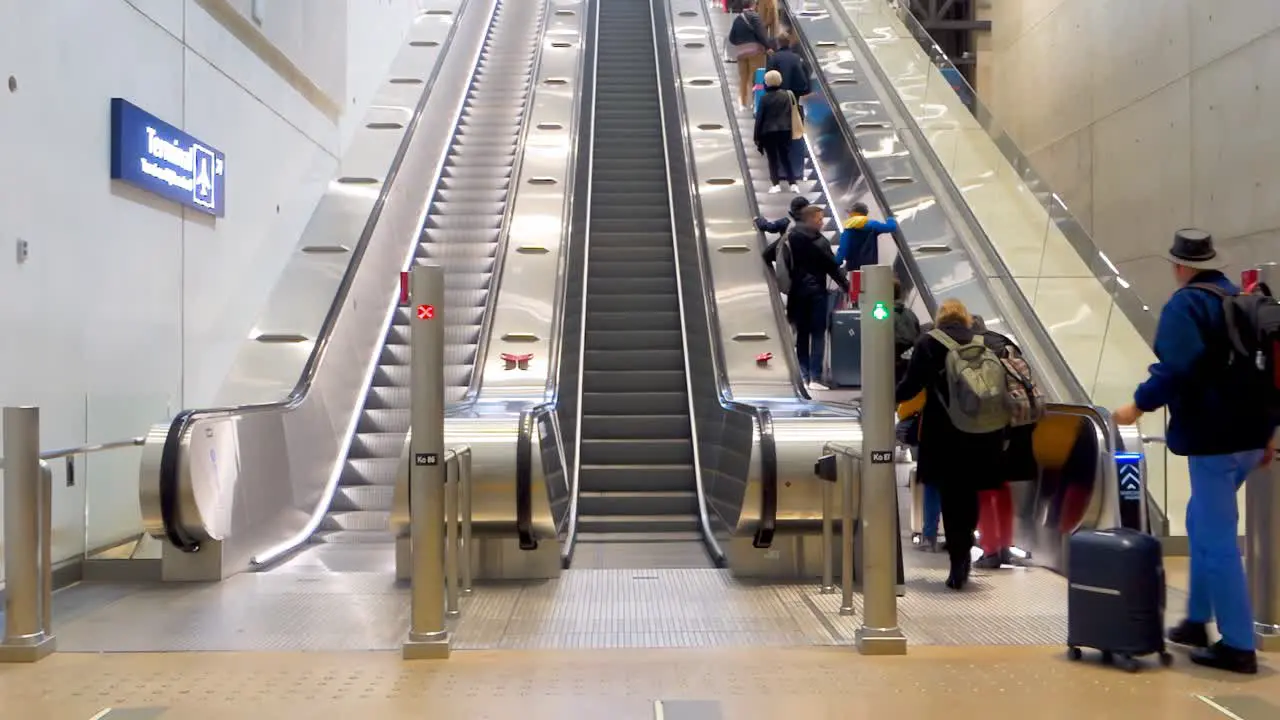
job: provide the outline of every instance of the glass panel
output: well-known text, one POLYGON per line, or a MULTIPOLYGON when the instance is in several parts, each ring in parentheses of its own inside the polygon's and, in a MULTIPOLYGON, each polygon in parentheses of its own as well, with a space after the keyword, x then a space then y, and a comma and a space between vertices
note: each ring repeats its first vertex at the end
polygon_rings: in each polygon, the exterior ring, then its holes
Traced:
MULTIPOLYGON (((1047 184, 954 66, 906 7, 894 9, 884 0, 838 0, 890 84, 922 131, 939 167, 947 173, 1080 384, 1096 405, 1113 408, 1128 401, 1154 359, 1148 341, 1154 336, 1155 316, 1047 184)), ((1152 496, 1162 508, 1181 507, 1187 489, 1185 460, 1167 456, 1162 443, 1149 444, 1148 481, 1152 496)), ((1143 419, 1143 434, 1163 438, 1164 418, 1162 413, 1143 419)), ((1184 518, 1169 517, 1171 533, 1183 534, 1184 518)))
MULTIPOLYGON (((142 448, 122 448, 73 458, 77 484, 83 492, 81 545, 89 557, 100 559, 126 559, 134 556, 137 542, 143 532, 139 498, 139 474, 142 448)), ((97 393, 90 396, 86 408, 87 444, 116 442, 145 435, 152 424, 166 421, 170 408, 170 399, 163 393, 97 393)))

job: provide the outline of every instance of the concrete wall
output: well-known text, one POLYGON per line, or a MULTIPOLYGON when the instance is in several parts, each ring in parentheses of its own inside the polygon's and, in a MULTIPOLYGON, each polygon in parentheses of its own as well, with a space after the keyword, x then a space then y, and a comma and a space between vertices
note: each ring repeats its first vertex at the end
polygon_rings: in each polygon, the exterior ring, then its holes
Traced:
MULTIPOLYGON (((370 99, 420 6, 418 0, 262 0, 256 19, 253 0, 0 0, 0 330, 0 403, 42 406, 42 445, 47 449, 134 437, 182 408, 209 404, 317 203, 370 99), (227 153, 226 217, 214 220, 108 180, 109 99, 118 95, 227 153), (20 237, 29 243, 30 257, 18 264, 14 245, 20 237)), ((137 454, 128 451, 92 457, 68 488, 59 463, 55 507, 55 557, 66 559, 138 528, 137 454)))
POLYGON ((979 89, 983 99, 1124 274, 1153 306, 1160 306, 1174 286, 1169 269, 1158 257, 1167 249, 1172 230, 1189 224, 1211 230, 1238 268, 1280 256, 1280 146, 1274 140, 1280 104, 1280 1, 1264 0, 1205 2, 1198 0, 992 0, 989 15, 994 24, 990 49, 980 55, 979 89))

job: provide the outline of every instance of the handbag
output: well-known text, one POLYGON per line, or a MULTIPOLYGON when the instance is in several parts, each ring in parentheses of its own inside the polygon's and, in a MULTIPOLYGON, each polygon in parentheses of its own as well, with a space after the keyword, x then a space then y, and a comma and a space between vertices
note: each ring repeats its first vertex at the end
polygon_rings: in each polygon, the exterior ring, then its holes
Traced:
POLYGON ((736 61, 742 58, 766 54, 766 50, 765 45, 755 42, 736 45, 728 45, 729 51, 733 56, 736 61))
POLYGON ((804 138, 805 132, 804 122, 800 111, 799 102, 795 95, 791 91, 787 91, 791 104, 791 136, 792 140, 799 140, 804 138))

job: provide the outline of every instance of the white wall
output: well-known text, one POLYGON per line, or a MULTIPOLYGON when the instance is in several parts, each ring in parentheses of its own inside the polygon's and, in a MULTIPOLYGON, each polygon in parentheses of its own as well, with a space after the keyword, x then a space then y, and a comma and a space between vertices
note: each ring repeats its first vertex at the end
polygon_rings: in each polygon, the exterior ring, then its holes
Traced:
MULTIPOLYGON (((45 449, 121 439, 141 434, 179 409, 209 404, 305 224, 419 7, 418 0, 266 0, 263 23, 234 35, 219 9, 249 13, 250 0, 0 0, 0 352, 0 405, 33 404, 42 407, 42 444, 45 449), (216 221, 108 180, 109 98, 123 97, 227 153, 227 216, 216 221), (30 258, 19 265, 14 250, 18 237, 30 243, 30 258), (265 47, 273 45, 288 62, 273 62, 265 47)), ((83 552, 86 542, 84 514, 88 487, 89 547, 97 547, 138 523, 135 451, 96 457, 78 468, 76 487, 55 481, 55 554, 60 560, 83 552)))
POLYGON ((989 82, 982 95, 1033 162, 1131 281, 1154 306, 1162 304, 1174 285, 1167 265, 1158 258, 1168 247, 1173 229, 1191 224, 1209 229, 1239 267, 1280 257, 1280 147, 1273 140, 1280 99, 1280 1, 1262 0, 1135 2, 1131 0, 1018 0, 991 3, 992 52, 982 60, 990 64, 989 82))

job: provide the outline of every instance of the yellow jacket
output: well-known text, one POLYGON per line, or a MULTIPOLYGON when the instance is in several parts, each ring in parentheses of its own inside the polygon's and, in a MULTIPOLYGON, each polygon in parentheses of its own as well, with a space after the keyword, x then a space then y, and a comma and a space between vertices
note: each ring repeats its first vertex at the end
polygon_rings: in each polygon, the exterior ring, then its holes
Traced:
POLYGON ((927 391, 921 391, 918 395, 913 398, 898 405, 897 413, 900 420, 906 419, 922 412, 927 395, 927 391))

